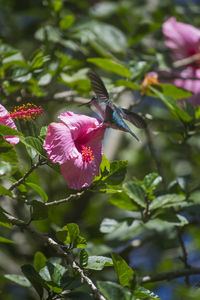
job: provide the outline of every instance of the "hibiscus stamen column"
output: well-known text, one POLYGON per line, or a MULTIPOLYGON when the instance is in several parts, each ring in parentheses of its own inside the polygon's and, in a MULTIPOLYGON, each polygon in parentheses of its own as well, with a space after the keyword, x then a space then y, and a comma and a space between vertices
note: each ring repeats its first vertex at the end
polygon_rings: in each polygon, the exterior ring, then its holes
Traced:
POLYGON ((82 146, 82 151, 81 151, 83 162, 92 163, 94 159, 94 157, 93 153, 91 149, 91 147, 83 146, 82 144, 81 148, 82 146))

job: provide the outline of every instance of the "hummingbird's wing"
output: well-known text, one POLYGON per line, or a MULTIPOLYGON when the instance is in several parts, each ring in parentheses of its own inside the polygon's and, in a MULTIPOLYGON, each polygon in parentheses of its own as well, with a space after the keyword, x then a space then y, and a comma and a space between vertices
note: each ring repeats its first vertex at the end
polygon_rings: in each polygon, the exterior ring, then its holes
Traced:
POLYGON ((141 128, 143 129, 147 127, 147 125, 144 119, 136 113, 123 108, 120 108, 120 111, 121 109, 123 113, 123 117, 126 121, 127 120, 137 127, 137 128, 141 128))
POLYGON ((95 71, 91 70, 89 70, 88 73, 88 77, 89 77, 92 88, 98 98, 98 100, 102 101, 112 108, 114 111, 114 106, 111 100, 110 100, 108 92, 103 82, 99 76, 95 71))

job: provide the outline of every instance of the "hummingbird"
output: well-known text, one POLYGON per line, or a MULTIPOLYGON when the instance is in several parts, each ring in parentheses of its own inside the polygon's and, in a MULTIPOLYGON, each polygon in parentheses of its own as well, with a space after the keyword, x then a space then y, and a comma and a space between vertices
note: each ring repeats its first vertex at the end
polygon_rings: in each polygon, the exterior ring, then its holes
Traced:
POLYGON ((84 104, 91 104, 95 106, 101 117, 105 126, 109 128, 118 129, 130 133, 135 139, 139 141, 138 137, 134 133, 128 126, 124 121, 124 119, 130 122, 138 128, 146 128, 146 123, 144 119, 136 113, 131 111, 124 108, 118 107, 112 102, 110 98, 107 90, 103 82, 99 76, 95 71, 91 70, 88 73, 88 75, 92 88, 96 95, 90 101, 84 104))

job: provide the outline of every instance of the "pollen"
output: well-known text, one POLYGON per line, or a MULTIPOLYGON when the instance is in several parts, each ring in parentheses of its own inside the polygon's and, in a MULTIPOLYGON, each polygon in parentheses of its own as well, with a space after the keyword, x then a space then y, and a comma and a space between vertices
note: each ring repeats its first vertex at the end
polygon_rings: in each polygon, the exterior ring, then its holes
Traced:
POLYGON ((12 118, 13 120, 17 119, 21 119, 25 121, 27 121, 31 119, 35 119, 38 114, 41 115, 43 110, 41 106, 37 107, 37 106, 33 104, 28 103, 26 104, 21 105, 23 106, 19 106, 15 107, 13 112, 10 112, 8 116, 12 118))
POLYGON ((83 162, 92 163, 94 159, 94 156, 92 151, 90 147, 84 146, 82 144, 82 148, 81 146, 82 150, 81 153, 83 161, 83 162))

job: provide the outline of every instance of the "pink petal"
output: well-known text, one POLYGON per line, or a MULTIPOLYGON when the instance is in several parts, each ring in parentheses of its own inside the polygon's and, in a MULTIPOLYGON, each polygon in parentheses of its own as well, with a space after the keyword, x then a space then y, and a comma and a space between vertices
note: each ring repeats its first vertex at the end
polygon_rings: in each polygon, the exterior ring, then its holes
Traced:
POLYGON ((86 186, 90 186, 95 176, 98 176, 100 164, 102 160, 102 141, 105 131, 105 127, 102 126, 92 130, 87 136, 82 136, 79 140, 75 141, 80 144, 91 148, 94 158, 94 159, 91 163, 83 162, 81 155, 77 159, 71 160, 61 165, 61 172, 69 187, 72 189, 78 190, 86 186))
MULTIPOLYGON (((17 128, 11 117, 7 118, 2 118, 8 115, 8 112, 3 105, 0 104, 0 124, 5 125, 17 130, 17 128)), ((13 145, 16 145, 20 141, 18 136, 4 136, 4 139, 8 142, 13 145)))
POLYGON ((61 170, 62 175, 66 181, 68 186, 72 189, 78 190, 84 187, 90 186, 96 174, 97 176, 99 172, 99 166, 96 165, 96 160, 91 163, 83 163, 81 157, 78 158, 74 160, 73 160, 71 160, 67 161, 64 165, 63 163, 60 168, 61 170))
POLYGON ((74 141, 75 140, 77 139, 81 136, 88 134, 88 132, 100 125, 101 122, 98 119, 87 116, 86 115, 76 114, 72 112, 65 112, 58 116, 58 117, 70 130, 74 141))
POLYGON ((175 60, 179 60, 184 58, 195 54, 199 52, 200 30, 199 30, 191 25, 175 21, 177 20, 173 17, 171 17, 164 23, 162 29, 164 34, 166 38, 166 43, 165 41, 166 46, 170 48, 174 53, 174 58, 175 60))
POLYGON ((67 160, 76 158, 80 156, 80 154, 76 148, 71 133, 69 129, 65 124, 61 123, 51 123, 48 127, 47 135, 44 142, 44 147, 48 153, 48 157, 55 163, 59 162, 61 164, 65 163, 67 160))

